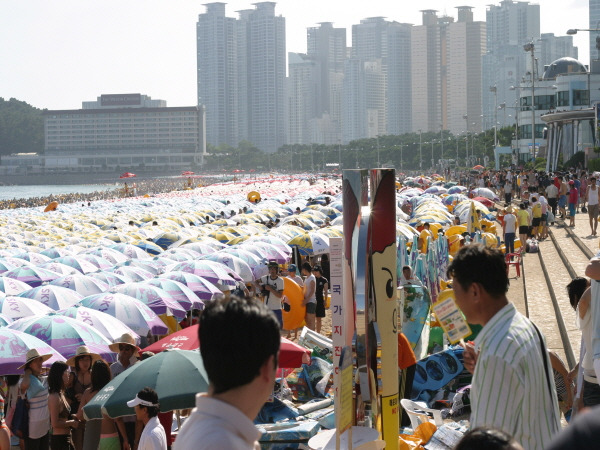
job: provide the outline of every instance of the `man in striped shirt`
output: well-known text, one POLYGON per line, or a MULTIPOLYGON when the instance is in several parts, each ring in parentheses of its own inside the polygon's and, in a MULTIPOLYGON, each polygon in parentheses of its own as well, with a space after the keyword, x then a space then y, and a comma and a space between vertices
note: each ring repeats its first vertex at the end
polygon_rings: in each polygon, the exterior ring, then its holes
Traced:
POLYGON ((488 426, 500 429, 510 434, 527 450, 543 449, 560 429, 560 416, 554 382, 551 373, 551 367, 545 341, 534 325, 507 300, 508 280, 504 258, 500 251, 488 248, 480 244, 471 244, 460 249, 447 272, 453 279, 452 285, 458 307, 463 311, 469 323, 483 326, 473 345, 468 345, 464 354, 465 367, 473 373, 471 396, 471 427, 488 426))

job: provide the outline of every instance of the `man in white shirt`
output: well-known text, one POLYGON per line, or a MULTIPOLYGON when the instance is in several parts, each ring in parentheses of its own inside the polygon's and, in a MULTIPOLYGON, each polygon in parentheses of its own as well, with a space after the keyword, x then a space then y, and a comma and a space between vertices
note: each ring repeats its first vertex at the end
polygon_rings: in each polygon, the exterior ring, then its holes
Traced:
POLYGON ((260 446, 257 441, 261 434, 254 425, 253 421, 273 390, 280 346, 280 328, 275 316, 261 303, 251 300, 233 298, 214 301, 207 305, 200 319, 199 334, 201 355, 210 383, 207 393, 196 394, 196 407, 184 424, 174 444, 174 450, 252 449, 259 450, 260 446))
POLYGON ((158 394, 152 389, 147 387, 138 392, 135 398, 127 402, 127 406, 133 407, 136 414, 136 418, 144 424, 144 428, 138 445, 137 450, 167 450, 166 434, 164 429, 157 416, 159 412, 159 407, 158 394))
POLYGON ((469 323, 483 326, 473 345, 467 345, 464 354, 464 365, 473 375, 471 393, 471 428, 486 426, 497 428, 510 434, 527 450, 543 450, 561 427, 556 390, 545 340, 535 325, 518 311, 506 296, 509 284, 504 257, 499 250, 488 248, 480 244, 472 244, 461 248, 448 268, 457 305, 461 309, 469 323))
POLYGON ((310 330, 315 330, 316 320, 316 278, 312 273, 312 266, 307 262, 302 263, 302 275, 305 276, 304 287, 304 304, 306 307, 306 313, 305 317, 306 325, 310 330))
POLYGON ((596 182, 596 176, 590 177, 585 196, 585 200, 587 201, 588 205, 588 213, 591 230, 593 236, 597 236, 597 231, 599 211, 599 191, 596 182))
POLYGON ((508 209, 503 219, 503 231, 506 253, 514 253, 514 243, 516 235, 516 229, 517 217, 513 214, 511 206, 507 205, 508 209))
POLYGON ((284 280, 278 275, 279 267, 278 262, 271 260, 268 264, 269 275, 265 275, 256 281, 256 287, 263 297, 263 301, 265 304, 275 315, 280 324, 281 329, 283 327, 282 306, 281 302, 282 300, 284 285, 284 280))

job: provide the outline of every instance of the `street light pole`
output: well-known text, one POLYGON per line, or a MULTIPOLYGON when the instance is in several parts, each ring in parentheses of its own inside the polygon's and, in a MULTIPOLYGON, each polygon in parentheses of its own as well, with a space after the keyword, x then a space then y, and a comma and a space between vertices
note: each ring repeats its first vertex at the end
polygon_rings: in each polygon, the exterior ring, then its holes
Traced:
POLYGON ((313 146, 311 143, 311 171, 314 172, 314 168, 313 153, 313 146))
POLYGON ((379 136, 377 136, 377 167, 380 168, 381 166, 380 161, 380 157, 379 140, 379 136))
POLYGON ((400 151, 401 155, 400 164, 400 169, 403 170, 403 145, 404 144, 400 143, 400 151))
POLYGON ((443 162, 444 154, 444 146, 443 129, 443 123, 441 126, 440 136, 441 148, 441 154, 440 158, 443 162))
POLYGON ((420 153, 419 168, 421 172, 422 170, 422 131, 423 130, 419 129, 419 149, 420 153))
POLYGON ((431 168, 433 174, 434 168, 434 141, 432 138, 431 145, 431 163, 432 167, 431 168))
POLYGON ((497 103, 497 88, 495 84, 494 86, 490 87, 490 91, 494 93, 494 100, 495 98, 494 106, 495 104, 494 111, 494 122, 495 120, 494 127, 494 148, 498 147, 497 146, 497 108, 498 110, 497 103))
POLYGON ((535 47, 533 43, 529 43, 524 45, 524 50, 527 52, 531 52, 531 61, 532 65, 531 70, 532 94, 531 98, 532 128, 532 150, 534 162, 535 163, 536 156, 535 133, 535 57, 534 53, 535 47))

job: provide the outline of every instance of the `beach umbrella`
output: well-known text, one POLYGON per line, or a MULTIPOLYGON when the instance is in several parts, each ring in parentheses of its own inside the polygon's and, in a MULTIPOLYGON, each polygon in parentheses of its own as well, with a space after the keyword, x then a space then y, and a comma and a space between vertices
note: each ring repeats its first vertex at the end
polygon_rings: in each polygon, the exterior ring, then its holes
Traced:
POLYGON ((467 222, 467 233, 473 233, 477 231, 481 231, 481 225, 478 214, 477 215, 475 203, 476 202, 472 201, 470 203, 469 216, 467 222))
POLYGON ((233 247, 231 248, 224 249, 218 252, 221 253, 228 253, 242 260, 247 263, 250 267, 252 271, 254 278, 258 279, 263 276, 268 275, 268 268, 267 266, 268 260, 253 253, 247 251, 243 249, 233 247))
POLYGON ((32 264, 37 266, 45 263, 51 260, 51 258, 45 255, 39 253, 31 252, 27 252, 23 253, 17 254, 13 257, 17 258, 22 259, 31 263, 32 264))
POLYGON ((5 272, 12 270, 18 267, 20 267, 2 259, 0 259, 0 275, 5 272))
POLYGON ((8 296, 15 296, 22 292, 31 289, 31 286, 21 281, 10 278, 0 276, 0 292, 8 296))
POLYGON ((120 252, 126 256, 131 259, 150 259, 151 257, 149 254, 140 248, 131 244, 123 243, 114 244, 109 247, 120 252))
POLYGON ((190 311, 192 309, 198 309, 202 310, 204 307, 204 302, 189 288, 184 284, 174 280, 158 278, 152 278, 154 279, 147 280, 141 283, 147 285, 154 286, 162 289, 169 293, 173 299, 179 303, 186 311, 190 311))
POLYGON ((35 300, 13 296, 0 296, 0 313, 8 317, 13 320, 17 320, 26 317, 37 315, 44 315, 55 311, 53 309, 35 300))
POLYGON ((136 174, 130 172, 126 172, 122 174, 121 174, 119 178, 122 179, 127 178, 131 178, 136 177, 136 174))
POLYGON ((23 292, 17 296, 20 297, 35 300, 54 310, 58 310, 67 308, 79 302, 84 296, 70 289, 55 285, 48 284, 36 287, 23 292))
POLYGON ((1 327, 5 326, 13 322, 13 319, 12 319, 7 316, 3 314, 0 314, 0 327, 1 327))
POLYGON ((310 364, 312 351, 293 342, 285 338, 281 337, 280 351, 279 355, 278 364, 278 368, 297 368, 302 366, 302 364, 310 364))
MULTIPOLYGON (((232 277, 230 276, 231 270, 229 267, 214 261, 197 260, 199 261, 188 261, 179 263, 169 268, 169 271, 181 271, 191 273, 199 276, 214 284, 218 283, 229 286, 235 286, 236 274, 232 277)), ((244 281, 238 276, 236 277, 241 281, 244 281)))
POLYGON ((134 298, 124 294, 108 292, 107 293, 91 295, 81 300, 80 305, 106 313, 118 319, 134 331, 141 336, 146 336, 150 330, 155 335, 162 335, 168 333, 168 328, 152 310, 142 302, 134 298))
POLYGON ((76 255, 78 259, 84 260, 96 266, 99 270, 103 270, 112 267, 113 265, 112 261, 109 260, 97 255, 89 253, 81 253, 76 255))
MULTIPOLYGON (((285 240, 281 238, 271 234, 259 234, 261 235, 252 236, 247 243, 249 244, 255 242, 263 242, 268 244, 276 248, 281 252, 287 255, 291 254, 292 248, 286 243, 287 239, 285 240)), ((297 234, 303 234, 304 230, 297 228, 297 234)))
POLYGON ((225 265, 242 278, 244 282, 249 283, 253 282, 256 278, 251 268, 248 263, 237 257, 233 255, 225 253, 219 252, 203 257, 203 259, 211 261, 215 261, 225 265))
POLYGON ((84 413, 88 420, 102 418, 102 414, 115 418, 133 414, 133 409, 127 406, 127 401, 131 400, 135 393, 148 386, 159 393, 160 410, 164 412, 195 407, 195 394, 207 391, 209 384, 208 378, 201 358, 198 351, 172 350, 167 350, 137 363, 109 382, 83 409, 84 413))
POLYGON ((47 368, 57 361, 65 361, 65 358, 56 350, 41 340, 26 333, 6 327, 0 328, 0 375, 15 375, 23 373, 23 369, 17 369, 26 362, 26 354, 29 350, 36 349, 41 355, 48 354, 53 354, 51 358, 43 362, 42 366, 47 368))
POLYGON ((484 166, 481 165, 477 165, 473 167, 472 170, 480 171, 484 169, 484 166))
POLYGON ((112 287, 130 282, 129 278, 123 276, 112 272, 107 272, 101 271, 103 272, 97 272, 89 274, 90 277, 94 278, 103 282, 107 284, 108 286, 107 290, 112 287))
POLYGON ((120 267, 126 267, 139 268, 151 273, 151 274, 156 275, 163 273, 166 265, 164 261, 159 259, 147 260, 142 260, 132 259, 116 265, 115 268, 120 267))
POLYGON ((108 284, 92 276, 92 275, 75 274, 73 275, 67 275, 52 281, 48 284, 60 286, 73 290, 84 296, 105 292, 109 289, 108 284))
POLYGON ((483 197, 488 199, 494 201, 498 199, 498 197, 494 192, 487 188, 476 188, 472 190, 472 192, 474 197, 483 197))
POLYGON ((145 304, 154 312, 158 315, 170 313, 181 319, 185 317, 186 311, 168 292, 158 287, 149 285, 145 285, 141 283, 127 283, 113 288, 112 291, 127 295, 137 299, 141 301, 145 304))
POLYGON ((86 253, 100 257, 109 262, 113 264, 117 264, 128 260, 128 257, 123 254, 123 253, 111 248, 104 247, 100 247, 89 251, 86 253))
POLYGON ((61 274, 33 266, 23 266, 3 273, 1 277, 11 278, 24 283, 32 287, 37 287, 44 283, 52 281, 61 277, 61 274))
POLYGON ((111 362, 115 360, 115 354, 107 347, 112 343, 92 327, 77 320, 54 313, 50 313, 42 317, 33 317, 20 319, 10 324, 8 328, 24 332, 38 338, 55 349, 64 357, 68 359, 76 354, 77 347, 84 345, 88 347, 92 352, 100 354, 105 360, 111 362))
POLYGON ((56 262, 61 263, 73 268, 84 274, 98 271, 99 267, 96 265, 83 258, 82 255, 70 255, 56 258, 52 261, 56 262))
POLYGON ((281 264, 286 263, 291 255, 291 251, 288 253, 282 251, 276 247, 268 243, 264 242, 258 242, 256 241, 252 242, 244 242, 237 247, 267 259, 268 260, 274 260, 281 264))
POLYGON ((47 256, 52 259, 63 256, 71 255, 72 253, 68 250, 63 247, 58 247, 54 246, 39 252, 41 253, 39 254, 47 256))
POLYGON ((168 271, 155 279, 164 279, 176 281, 186 286, 202 300, 208 301, 213 299, 214 295, 220 295, 223 293, 219 288, 209 281, 197 275, 191 273, 179 271, 168 271))
POLYGON ((329 253, 329 238, 321 233, 312 232, 299 236, 297 236, 288 241, 288 245, 297 247, 299 251, 302 255, 316 255, 329 253))
POLYGON ((52 271, 57 273, 61 275, 61 276, 73 274, 78 274, 82 272, 74 268, 58 262, 51 261, 40 265, 38 267, 52 271))
POLYGON ((110 271, 128 278, 131 282, 135 282, 153 278, 155 275, 148 271, 138 267, 130 266, 123 266, 119 267, 115 267, 110 271))
POLYGON ((77 304, 65 309, 55 312, 57 314, 72 318, 91 326, 111 342, 113 342, 124 334, 129 333, 136 339, 140 337, 130 328, 118 319, 110 315, 100 311, 77 304))
POLYGON ((139 240, 131 242, 131 244, 143 250, 151 255, 158 255, 163 252, 163 248, 158 244, 151 241, 145 240, 139 240))
POLYGON ((193 351, 193 350, 198 351, 200 343, 198 333, 199 325, 195 324, 187 327, 168 335, 152 344, 142 350, 143 352, 148 351, 155 353, 159 353, 168 349, 175 349, 193 351))
MULTIPOLYGON (((174 243, 178 241, 182 238, 182 235, 176 232, 172 231, 167 231, 161 233, 154 237, 153 242, 163 250, 165 250, 168 248, 174 243)), ((158 254, 157 252, 153 254, 158 254)))
POLYGON ((207 236, 211 237, 217 240, 217 241, 225 243, 232 240, 236 238, 236 237, 237 236, 232 233, 220 230, 216 230, 208 234, 207 236))

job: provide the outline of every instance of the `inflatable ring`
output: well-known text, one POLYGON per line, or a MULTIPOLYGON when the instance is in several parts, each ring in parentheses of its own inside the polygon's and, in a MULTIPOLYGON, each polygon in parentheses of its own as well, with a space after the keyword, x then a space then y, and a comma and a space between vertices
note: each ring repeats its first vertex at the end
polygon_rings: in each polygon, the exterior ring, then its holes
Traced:
POLYGON ((247 200, 253 203, 257 203, 261 198, 261 194, 256 191, 252 191, 247 194, 247 200))
POLYGON ((52 201, 52 202, 48 204, 44 211, 45 212, 55 211, 59 205, 57 201, 52 201))
POLYGON ((284 284, 283 294, 289 301, 290 311, 282 310, 283 322, 283 328, 286 330, 293 330, 302 326, 305 319, 306 308, 303 304, 304 296, 303 289, 293 280, 283 276, 284 284))
POLYGON ((456 225, 449 227, 445 234, 447 236, 459 235, 467 231, 467 229, 466 225, 456 225))

